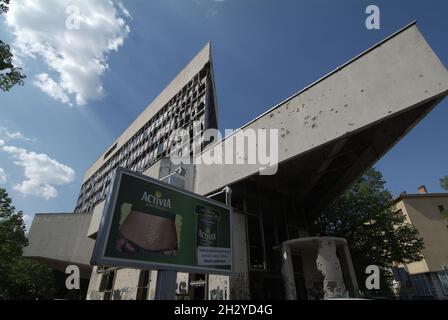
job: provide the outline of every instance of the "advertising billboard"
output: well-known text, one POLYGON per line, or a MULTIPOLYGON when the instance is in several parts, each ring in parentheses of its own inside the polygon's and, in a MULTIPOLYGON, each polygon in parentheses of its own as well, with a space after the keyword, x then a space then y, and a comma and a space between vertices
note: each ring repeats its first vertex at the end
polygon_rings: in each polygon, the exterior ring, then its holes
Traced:
POLYGON ((232 273, 232 253, 231 208, 221 203, 179 188, 152 178, 121 168, 117 168, 105 206, 92 257, 91 265, 105 265, 143 269, 174 270, 180 272, 227 274, 232 273))

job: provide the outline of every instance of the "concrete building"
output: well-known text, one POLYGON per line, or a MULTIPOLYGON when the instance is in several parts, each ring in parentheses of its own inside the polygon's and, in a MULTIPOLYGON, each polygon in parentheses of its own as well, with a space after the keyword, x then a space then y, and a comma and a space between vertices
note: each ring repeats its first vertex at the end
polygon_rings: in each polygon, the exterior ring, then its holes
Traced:
MULTIPOLYGON (((204 155, 219 154, 232 142, 246 140, 251 129, 278 129, 278 158, 276 175, 265 175, 272 167, 261 168, 236 153, 238 164, 200 164, 180 165, 187 171, 184 177, 173 176, 170 182, 201 195, 210 196, 219 201, 224 201, 223 187, 232 189, 234 262, 234 276, 227 276, 179 273, 176 292, 179 299, 310 299, 356 296, 358 292, 345 239, 311 237, 309 226, 316 215, 391 148, 448 94, 448 72, 418 30, 416 24, 412 23, 302 90, 267 111, 225 138, 205 145, 207 139, 189 142, 189 146, 203 152, 180 154, 193 160, 204 155)), ((30 244, 24 252, 25 256, 42 260, 60 269, 71 263, 81 266, 89 278, 88 299, 154 299, 158 271, 88 265, 103 209, 112 170, 119 165, 141 172, 146 175, 161 179, 179 168, 166 156, 184 150, 183 145, 169 138, 173 129, 185 127, 190 131, 199 117, 202 129, 216 127, 217 108, 210 49, 208 44, 86 172, 75 213, 59 215, 36 215, 29 233, 30 244), (182 123, 176 112, 186 111, 182 123)), ((247 143, 259 151, 258 141, 247 143)))
POLYGON ((399 295, 404 298, 416 298, 439 299, 448 300, 448 252, 447 248, 448 238, 448 217, 443 215, 448 209, 448 193, 428 193, 425 186, 420 186, 418 194, 412 194, 402 193, 395 200, 395 204, 396 212, 405 215, 407 221, 413 225, 419 232, 424 241, 425 247, 423 251, 424 257, 421 261, 399 266, 395 270, 395 277, 399 284, 399 295))
POLYGON ((185 152, 193 154, 193 149, 201 149, 205 144, 202 139, 196 139, 193 133, 201 138, 204 130, 217 127, 217 115, 213 69, 210 52, 210 44, 207 44, 169 85, 145 110, 86 172, 75 210, 76 213, 80 212, 84 213, 91 212, 96 205, 104 200, 115 168, 121 166, 142 173, 160 159, 169 156, 174 153, 179 156, 191 156, 185 152), (192 139, 186 143, 174 140, 173 132, 180 129, 191 132, 192 139))

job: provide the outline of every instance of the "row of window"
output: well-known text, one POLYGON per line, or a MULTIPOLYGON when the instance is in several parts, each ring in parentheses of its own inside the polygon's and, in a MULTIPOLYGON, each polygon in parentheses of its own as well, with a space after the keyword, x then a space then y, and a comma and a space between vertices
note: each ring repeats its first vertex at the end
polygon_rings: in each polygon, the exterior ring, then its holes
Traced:
MULTIPOLYGON (((208 85, 209 74, 207 65, 155 115, 127 142, 106 161, 104 165, 85 182, 81 188, 75 212, 90 212, 96 204, 104 199, 108 190, 114 169, 119 166, 125 167, 131 170, 139 172, 143 171, 159 159, 174 153, 179 156, 191 156, 191 150, 202 146, 202 139, 191 139, 187 144, 176 138, 175 132, 179 129, 187 130, 190 134, 201 132, 205 129, 206 89, 208 85)), ((117 146, 113 146, 106 154, 109 155, 117 146)))
MULTIPOLYGON (((115 280, 116 276, 116 269, 108 269, 110 270, 101 271, 101 280, 98 292, 102 294, 103 300, 115 300, 119 299, 117 293, 114 289, 115 280)), ((151 276, 151 271, 147 270, 140 270, 139 278, 136 295, 136 300, 148 300, 148 295, 150 286, 151 276)))

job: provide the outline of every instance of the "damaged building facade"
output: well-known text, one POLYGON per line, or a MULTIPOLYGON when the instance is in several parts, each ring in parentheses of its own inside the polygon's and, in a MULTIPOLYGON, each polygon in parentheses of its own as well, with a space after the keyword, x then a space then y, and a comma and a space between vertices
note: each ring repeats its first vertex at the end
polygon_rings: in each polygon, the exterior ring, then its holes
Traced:
POLYGON ((344 239, 319 237, 313 234, 312 226, 315 216, 391 148, 448 94, 448 73, 416 26, 412 23, 264 113, 221 140, 195 139, 180 141, 171 134, 179 128, 201 135, 204 130, 217 127, 218 113, 210 44, 206 45, 126 130, 86 172, 74 214, 36 214, 29 235, 29 245, 24 252, 25 256, 40 260, 60 270, 71 264, 78 265, 87 284, 86 299, 155 299, 158 270, 141 270, 89 265, 113 170, 120 166, 160 179, 186 189, 222 202, 226 200, 224 190, 231 190, 231 205, 233 209, 233 248, 234 272, 231 276, 177 273, 176 299, 326 299, 358 296, 358 288, 347 244, 344 239), (251 163, 225 164, 208 164, 192 161, 193 164, 174 164, 169 157, 173 154, 192 159, 210 153, 220 152, 231 139, 244 139, 247 130, 278 129, 278 160, 274 175, 261 174, 259 166, 251 163), (180 166, 186 171, 182 176, 173 174, 180 166))

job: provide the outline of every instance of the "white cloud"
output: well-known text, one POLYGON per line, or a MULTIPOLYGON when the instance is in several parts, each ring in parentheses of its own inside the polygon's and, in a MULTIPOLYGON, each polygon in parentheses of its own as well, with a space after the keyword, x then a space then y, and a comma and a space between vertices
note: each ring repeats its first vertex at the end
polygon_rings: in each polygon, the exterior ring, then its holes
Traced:
POLYGON ((2 150, 10 154, 13 159, 15 164, 24 168, 24 176, 27 179, 13 187, 14 189, 25 195, 31 195, 43 197, 48 200, 59 195, 55 186, 65 185, 71 183, 75 177, 75 171, 67 165, 62 164, 45 154, 39 154, 34 152, 30 152, 25 149, 12 146, 3 146, 2 150))
POLYGON ((11 2, 10 9, 5 17, 7 24, 11 29, 15 39, 13 46, 19 59, 25 57, 42 58, 52 72, 57 73, 57 78, 50 77, 51 72, 42 72, 36 76, 34 84, 53 98, 67 104, 75 102, 79 105, 85 105, 89 100, 101 98, 104 94, 101 76, 108 67, 107 63, 108 55, 113 51, 117 51, 130 31, 125 19, 130 19, 131 15, 123 5, 118 4, 118 10, 114 1, 106 0, 22 0, 11 2), (74 7, 79 13, 79 17, 75 11, 66 10, 74 7))
POLYGON ((0 147, 4 145, 5 144, 4 140, 0 139, 0 147))
POLYGON ((226 0, 195 0, 196 5, 205 7, 205 14, 206 18, 210 18, 217 15, 219 12, 219 7, 223 4, 224 4, 226 0))
POLYGON ((130 13, 124 6, 122 2, 119 2, 118 5, 124 16, 129 19, 132 19, 132 15, 130 13))
POLYGON ((7 177, 5 172, 3 168, 0 168, 0 184, 5 184, 7 181, 7 177))
POLYGON ((28 232, 31 226, 33 219, 33 217, 29 215, 25 214, 23 216, 23 220, 26 226, 26 231, 28 232))
POLYGON ((45 73, 43 73, 36 76, 34 81, 34 85, 41 89, 42 91, 46 93, 51 97, 56 100, 58 100, 65 104, 70 103, 70 99, 66 93, 65 93, 63 88, 60 87, 58 83, 57 83, 45 73))
MULTIPOLYGON (((33 138, 29 138, 19 131, 10 131, 8 128, 4 127, 0 127, 0 137, 4 138, 6 140, 15 140, 30 141, 34 141, 37 139, 33 138)), ((0 143, 0 146, 4 144, 4 142, 5 141, 1 140, 3 143, 0 143)))

